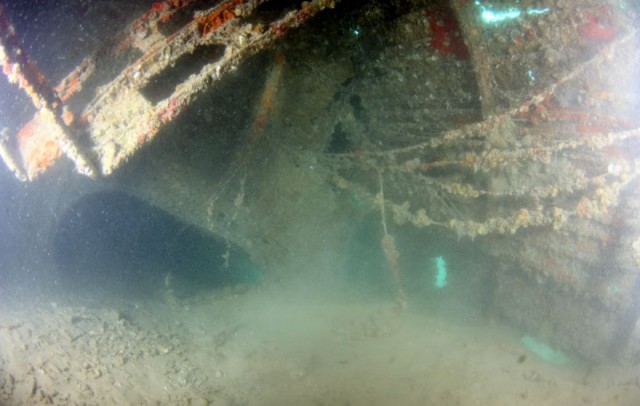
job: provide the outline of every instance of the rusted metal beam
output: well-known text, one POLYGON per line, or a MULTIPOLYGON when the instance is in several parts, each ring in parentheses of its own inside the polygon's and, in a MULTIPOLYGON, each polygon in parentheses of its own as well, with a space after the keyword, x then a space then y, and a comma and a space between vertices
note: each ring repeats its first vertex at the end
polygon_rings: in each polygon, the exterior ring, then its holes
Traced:
POLYGON ((52 131, 60 148, 76 165, 77 170, 81 173, 92 177, 96 176, 97 172, 94 166, 83 151, 75 142, 72 129, 65 123, 63 117, 64 111, 62 103, 56 92, 50 85, 46 77, 21 47, 14 28, 5 17, 2 6, 0 6, 0 64, 3 68, 3 72, 11 83, 17 84, 27 94, 42 117, 60 131, 52 131))
POLYGON ((241 19, 250 15, 263 0, 229 0, 195 17, 191 22, 168 38, 165 43, 153 47, 135 63, 126 69, 114 80, 103 88, 83 114, 83 119, 87 122, 94 144, 106 146, 98 150, 103 174, 108 175, 141 146, 153 139, 160 129, 175 118, 202 92, 239 64, 243 59, 264 49, 283 36, 291 29, 298 27, 322 10, 335 7, 336 0, 312 0, 297 10, 292 10, 263 29, 247 22, 243 24, 241 19), (194 52, 197 48, 209 45, 220 45, 224 47, 223 57, 202 67, 200 71, 176 86, 171 95, 155 104, 150 103, 138 91, 156 75, 172 65, 183 55, 194 52), (129 109, 126 115, 110 114, 125 102, 132 106, 136 106, 136 110, 129 109), (100 136, 104 134, 114 134, 121 133, 120 139, 100 136), (212 25, 210 21, 219 21, 212 25))

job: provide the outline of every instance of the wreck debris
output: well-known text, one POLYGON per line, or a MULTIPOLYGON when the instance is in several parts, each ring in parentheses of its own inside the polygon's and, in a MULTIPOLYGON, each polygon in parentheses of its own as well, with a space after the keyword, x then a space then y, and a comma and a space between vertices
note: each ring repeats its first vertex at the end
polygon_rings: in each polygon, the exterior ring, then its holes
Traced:
MULTIPOLYGON (((53 133, 60 148, 76 165, 77 170, 81 173, 94 178, 97 174, 94 166, 76 141, 74 131, 64 120, 65 112, 61 100, 44 75, 21 47, 14 28, 5 17, 2 7, 0 7, 0 64, 3 68, 3 72, 11 83, 15 83, 26 92, 39 112, 40 117, 56 129, 53 133)), ((7 164, 15 167, 16 161, 7 164)), ((33 174, 29 174, 30 179, 33 174)))
MULTIPOLYGON (((567 11, 548 0, 549 13, 536 17, 536 26, 527 21, 516 23, 507 30, 494 27, 482 32, 474 4, 453 1, 473 64, 483 118, 471 124, 445 123, 441 116, 430 116, 423 100, 429 96, 409 90, 423 79, 418 75, 414 81, 386 87, 379 83, 360 84, 360 99, 370 101, 392 99, 377 88, 406 94, 405 105, 370 106, 377 111, 389 111, 393 120, 380 120, 347 152, 326 154, 336 186, 377 209, 380 202, 375 174, 382 174, 387 189, 384 203, 396 224, 410 224, 416 227, 441 227, 462 238, 477 239, 495 255, 521 265, 527 271, 584 294, 597 278, 592 267, 598 260, 595 256, 611 242, 611 225, 624 192, 640 178, 640 162, 633 153, 640 147, 640 123, 634 114, 634 99, 628 96, 617 98, 607 88, 611 77, 633 77, 640 63, 637 46, 640 40, 637 28, 619 21, 614 34, 583 52, 582 31, 570 26, 575 44, 565 44, 572 59, 552 67, 553 74, 521 82, 516 75, 505 75, 513 82, 496 83, 496 72, 514 68, 496 66, 498 56, 518 61, 547 46, 553 28, 548 21, 565 20, 567 11), (510 39, 504 32, 515 31, 518 24, 532 31, 510 39), (571 248, 578 245, 591 247, 579 255, 571 248), (444 128, 442 132, 426 131, 430 126, 444 128), (529 251, 518 249, 515 245, 534 247, 529 251)), ((437 58, 448 58, 451 65, 460 66, 459 54, 443 55, 440 42, 430 41, 437 58)), ((386 58, 402 71, 401 56, 392 54, 386 58)), ((628 294, 630 286, 619 287, 618 300, 628 294)), ((613 296, 592 290, 591 294, 610 301, 613 296)), ((416 49, 415 43, 407 43, 405 48, 416 49)), ((422 56, 413 56, 406 63, 411 63, 422 56)), ((566 41, 566 37, 558 36, 555 41, 566 41)), ((435 59, 427 53, 423 60, 435 59)), ((585 5, 587 16, 592 5, 585 5)), ((365 80, 376 81, 375 75, 365 80)), ((530 63, 530 70, 539 66, 530 63)))
MULTIPOLYGON (((195 12, 191 20, 175 32, 165 33, 159 28, 172 19, 178 10, 185 12, 195 5, 207 4, 204 0, 166 0, 154 4, 150 10, 131 24, 110 43, 87 59, 64 79, 54 90, 38 81, 41 75, 24 76, 12 67, 23 65, 31 70, 32 64, 15 65, 3 55, 4 72, 15 80, 25 77, 36 91, 34 102, 41 110, 34 120, 47 122, 52 127, 49 135, 33 134, 43 138, 38 142, 47 143, 54 136, 57 145, 75 162, 80 172, 89 175, 109 175, 143 145, 153 139, 161 128, 180 114, 199 94, 236 67, 245 58, 266 48, 291 29, 298 27, 325 8, 333 8, 337 0, 314 0, 302 3, 299 9, 291 10, 266 26, 245 21, 265 0, 225 0, 204 11, 195 12), (143 92, 159 75, 168 72, 180 60, 205 47, 218 47, 220 56, 175 85, 171 93, 156 100, 149 100, 143 92), (142 53, 133 64, 126 66, 107 84, 97 88, 91 79, 99 73, 105 76, 106 66, 132 55, 134 51, 142 53), (99 169, 95 170, 80 148, 79 144, 91 147, 99 169), (69 118, 76 118, 70 126, 63 122, 63 115, 69 118), (79 142, 72 142, 78 135, 79 142)), ((55 161, 32 156, 39 164, 30 164, 29 179, 33 179, 55 161)), ((6 19, 3 28, 5 43, 11 46, 18 43, 6 19)))

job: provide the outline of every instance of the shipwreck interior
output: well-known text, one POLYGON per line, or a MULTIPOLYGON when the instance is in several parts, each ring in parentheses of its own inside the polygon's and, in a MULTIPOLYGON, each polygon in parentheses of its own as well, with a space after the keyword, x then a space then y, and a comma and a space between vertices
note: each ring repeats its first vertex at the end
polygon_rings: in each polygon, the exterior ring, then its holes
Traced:
MULTIPOLYGON (((47 26, 31 29, 17 5, 3 4, 5 19, 12 22, 24 48, 51 83, 52 94, 17 77, 29 64, 11 59, 11 39, 3 41, 4 73, 0 110, 5 168, 1 179, 4 228, 14 232, 2 235, 3 284, 37 279, 87 284, 105 278, 121 282, 123 291, 147 279, 150 292, 170 283, 178 299, 193 285, 207 287, 260 283, 263 279, 295 277, 308 264, 332 270, 405 308, 420 302, 453 310, 438 300, 439 288, 429 285, 420 269, 443 257, 454 270, 448 282, 482 314, 491 314, 529 331, 552 345, 591 362, 640 362, 640 166, 640 49, 638 3, 607 0, 452 1, 200 1, 190 0, 115 6, 68 6, 87 21, 88 42, 69 34, 66 46, 37 47, 47 26), (126 21, 121 35, 107 41, 99 18, 122 20, 125 14, 145 18, 126 21), (97 256, 118 264, 122 274, 82 273, 97 256), (144 262, 154 271, 140 276, 127 270, 144 262), (27 98, 12 81, 36 93, 27 98), (31 244, 31 252, 16 253, 20 244, 31 244)), ((40 1, 30 11, 45 15, 40 1)))

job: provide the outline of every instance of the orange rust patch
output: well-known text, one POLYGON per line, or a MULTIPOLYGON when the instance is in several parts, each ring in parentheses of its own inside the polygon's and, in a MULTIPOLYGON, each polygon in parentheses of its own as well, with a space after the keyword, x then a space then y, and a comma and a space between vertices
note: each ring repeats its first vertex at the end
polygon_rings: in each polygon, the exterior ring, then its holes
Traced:
POLYGON ((17 135, 19 150, 29 179, 34 179, 39 173, 44 172, 63 154, 53 134, 53 131, 47 123, 40 119, 40 115, 37 115, 19 131, 17 135))
POLYGON ((237 5, 242 4, 244 0, 236 0, 223 4, 217 9, 208 14, 196 19, 200 33, 204 36, 214 31, 227 22, 237 17, 236 16, 233 11, 237 5))
POLYGON ((70 99, 73 95, 79 91, 81 86, 79 78, 77 74, 73 74, 72 76, 53 89, 57 92, 61 101, 65 102, 70 99))
POLYGON ((65 109, 63 113, 62 118, 64 122, 67 126, 71 126, 73 124, 75 117, 74 113, 71 111, 67 109, 65 109))
POLYGON ((275 98, 277 91, 285 59, 283 53, 277 53, 275 59, 275 63, 267 76, 265 85, 252 127, 252 132, 251 141, 257 141, 261 136, 265 129, 271 113, 274 109, 275 98))

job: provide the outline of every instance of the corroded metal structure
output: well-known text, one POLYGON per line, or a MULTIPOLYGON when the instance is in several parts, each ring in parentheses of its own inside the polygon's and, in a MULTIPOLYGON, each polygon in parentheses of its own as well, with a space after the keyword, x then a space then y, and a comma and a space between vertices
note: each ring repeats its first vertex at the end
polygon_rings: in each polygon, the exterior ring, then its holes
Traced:
MULTIPOLYGON (((211 232, 230 238, 275 269, 283 257, 320 252, 339 237, 314 230, 302 238, 291 230, 324 214, 327 220, 353 204, 381 215, 379 250, 386 256, 401 306, 412 305, 403 287, 403 261, 408 257, 399 235, 408 228, 441 230, 443 238, 470 240, 496 260, 494 309, 550 343, 597 361, 618 357, 636 362, 640 359, 640 325, 635 296, 640 286, 640 223, 637 218, 640 139, 639 104, 640 43, 637 13, 616 2, 595 0, 522 2, 507 10, 500 1, 426 2, 415 0, 389 23, 381 16, 385 1, 353 18, 352 39, 334 32, 308 33, 307 42, 330 57, 319 57, 306 48, 295 56, 298 70, 285 67, 280 56, 268 76, 247 144, 229 166, 212 166, 211 150, 199 168, 187 167, 175 151, 158 151, 145 167, 126 172, 121 180, 146 199, 211 232), (372 35, 390 37, 387 43, 369 56, 361 43, 367 17, 389 25, 372 35), (496 21, 500 7, 512 21, 496 21), (289 98, 273 101, 276 87, 289 98), (300 89, 313 89, 303 100, 300 89), (339 196, 352 199, 339 207, 339 196), (288 114, 278 117, 275 106, 288 114)), ((157 4, 71 73, 55 89, 49 120, 38 115, 17 137, 18 155, 13 153, 11 138, 4 142, 3 156, 16 174, 33 179, 61 155, 60 141, 66 135, 101 175, 109 175, 189 106, 205 88, 236 67, 243 58, 269 46, 284 34, 334 2, 314 0, 271 21, 255 18, 263 1, 227 0, 192 14, 175 30, 166 25, 203 0, 166 1, 157 4), (200 49, 215 57, 186 76, 175 65, 200 49), (153 86, 166 80, 175 84, 167 91, 153 86), (120 67, 114 77, 107 74, 114 64, 120 67), (135 54, 134 64, 125 62, 135 54)), ((5 59, 5 72, 14 73, 10 60, 5 59)), ((65 151, 83 172, 78 158, 65 151)), ((331 222, 319 220, 318 230, 331 222)))
MULTIPOLYGON (((638 195, 640 124, 637 113, 640 52, 636 16, 618 5, 597 1, 574 3, 552 0, 535 3, 536 9, 526 9, 528 2, 510 9, 498 2, 451 1, 450 8, 427 8, 426 23, 433 47, 450 62, 440 81, 451 80, 459 85, 436 97, 426 83, 439 81, 428 73, 408 68, 421 54, 398 55, 389 50, 381 59, 393 62, 399 72, 412 72, 390 86, 370 75, 367 94, 360 93, 362 111, 382 111, 385 119, 370 119, 360 128, 346 115, 341 124, 352 132, 353 144, 327 157, 335 172, 335 185, 384 212, 398 225, 443 228, 459 239, 471 239, 499 261, 495 305, 505 316, 563 346, 594 359, 639 353, 630 337, 637 333, 635 300, 639 284, 640 250, 640 227, 633 213, 638 195), (478 106, 470 102, 476 95, 464 89, 465 66, 472 70, 477 88, 478 106), (496 21, 498 11, 518 18, 513 21, 496 21), (464 38, 468 53, 458 50, 457 38, 464 38), (634 347, 630 352, 620 353, 621 341, 634 347)), ((402 43, 403 49, 420 49, 416 39, 402 43)), ((433 63, 427 51, 424 64, 433 63)))
MULTIPOLYGON (((18 177, 33 179, 52 165, 62 152, 74 161, 79 172, 91 176, 108 175, 140 147, 154 137, 162 126, 171 121, 203 91, 229 71, 235 68, 241 60, 263 49, 325 8, 335 6, 335 0, 313 0, 273 21, 245 22, 265 0, 230 0, 219 2, 211 7, 194 13, 191 8, 209 3, 201 0, 167 0, 154 4, 150 10, 123 30, 112 42, 89 57, 53 89, 19 45, 15 31, 4 16, 0 14, 1 61, 5 74, 27 92, 39 112, 18 134, 17 144, 21 159, 6 159, 18 177), (177 83, 169 94, 152 101, 143 95, 144 88, 157 76, 168 70, 180 60, 203 48, 212 48, 210 60, 198 71, 177 83), (174 31, 162 29, 178 16, 189 12, 194 14, 184 25, 174 31), (108 77, 114 66, 133 57, 139 55, 133 64, 127 65, 113 77, 108 77)), ((5 157, 15 156, 4 143, 5 157)))

